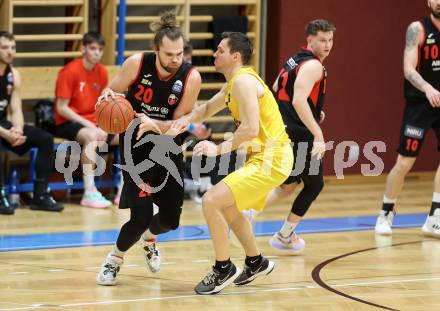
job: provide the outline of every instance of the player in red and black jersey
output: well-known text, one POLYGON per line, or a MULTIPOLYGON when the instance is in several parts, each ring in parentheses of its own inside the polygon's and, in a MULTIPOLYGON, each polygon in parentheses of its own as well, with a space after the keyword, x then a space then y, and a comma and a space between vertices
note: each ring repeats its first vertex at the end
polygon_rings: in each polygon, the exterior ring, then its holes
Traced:
MULTIPOLYGON (((406 44, 404 52, 404 93, 406 101, 400 139, 400 143, 397 151, 399 155, 396 163, 390 172, 387 179, 382 209, 376 223, 375 230, 377 234, 388 235, 392 233, 391 225, 395 214, 394 206, 403 186, 405 176, 411 169, 420 151, 428 130, 432 128, 436 135, 438 142, 438 148, 440 152, 440 0, 428 0, 428 4, 431 14, 418 21, 411 23, 408 28, 406 35, 406 44)), ((431 209, 422 230, 425 234, 440 238, 440 165, 436 173, 434 184, 434 190, 431 209)))
POLYGON ((269 206, 279 199, 290 195, 299 183, 303 182, 304 187, 294 201, 290 212, 281 229, 270 240, 270 245, 278 249, 294 252, 301 252, 306 243, 296 235, 294 231, 297 225, 321 191, 324 185, 321 160, 325 150, 324 136, 319 125, 324 119, 323 105, 326 89, 327 72, 322 63, 329 54, 333 45, 333 35, 336 29, 333 24, 326 20, 313 20, 306 26, 307 46, 302 48, 300 52, 288 59, 273 86, 286 129, 292 142, 295 161, 292 172, 284 184, 272 191, 266 203, 269 206))
POLYGON ((159 22, 153 23, 151 28, 155 33, 154 43, 155 49, 154 53, 138 53, 128 58, 123 64, 120 71, 100 98, 105 98, 127 91, 127 97, 136 113, 138 118, 120 137, 121 155, 124 183, 119 208, 130 208, 131 213, 130 220, 123 225, 113 250, 109 253, 97 278, 97 283, 101 285, 116 285, 116 276, 126 251, 142 237, 146 260, 151 272, 158 272, 160 268, 160 255, 156 245, 156 235, 178 228, 183 201, 183 179, 182 175, 183 159, 180 134, 187 130, 189 120, 187 116, 192 110, 200 90, 201 82, 200 74, 188 63, 183 62, 184 36, 176 24, 176 15, 172 12, 165 12, 159 22), (159 207, 158 214, 153 214, 153 203, 159 207))

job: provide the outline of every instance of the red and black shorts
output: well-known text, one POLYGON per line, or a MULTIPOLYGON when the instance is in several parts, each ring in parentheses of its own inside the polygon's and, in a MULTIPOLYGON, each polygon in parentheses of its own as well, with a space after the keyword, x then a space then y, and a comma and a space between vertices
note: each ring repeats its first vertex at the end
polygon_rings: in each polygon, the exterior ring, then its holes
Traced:
POLYGON ((433 129, 437 138, 438 147, 438 151, 440 151, 440 108, 433 108, 428 101, 421 101, 413 102, 407 101, 404 112, 403 121, 400 136, 400 142, 397 151, 400 155, 408 157, 414 157, 418 156, 428 131, 431 127, 433 129))
POLYGON ((136 135, 126 140, 127 133, 124 133, 119 136, 122 171, 124 183, 119 206, 121 209, 137 207, 146 208, 152 208, 152 202, 159 206, 160 213, 179 213, 183 204, 184 195, 183 182, 183 156, 182 152, 177 152, 177 146, 182 150, 180 146, 172 142, 172 138, 160 135, 152 135, 151 137, 158 139, 154 142, 152 141, 144 142, 136 140, 136 135), (142 144, 137 147, 137 143, 142 144))

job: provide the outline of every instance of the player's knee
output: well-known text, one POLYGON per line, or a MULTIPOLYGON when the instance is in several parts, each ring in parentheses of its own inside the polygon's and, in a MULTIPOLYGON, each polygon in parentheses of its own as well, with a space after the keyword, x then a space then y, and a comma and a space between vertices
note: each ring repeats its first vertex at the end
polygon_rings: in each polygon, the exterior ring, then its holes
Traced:
POLYGON ((320 194, 324 187, 324 180, 321 178, 313 182, 313 188, 314 192, 318 195, 320 194))
POLYGON ((52 153, 54 142, 53 136, 49 133, 44 131, 41 131, 41 135, 38 136, 40 136, 38 139, 38 147, 43 150, 46 150, 43 152, 47 153, 46 152, 52 153))
POLYGON ((396 163, 394 168, 398 173, 406 175, 411 169, 413 165, 414 161, 414 159, 413 158, 405 157, 399 157, 398 161, 396 163))
POLYGON ((322 177, 323 176, 313 176, 313 177, 309 179, 307 183, 306 182, 304 188, 310 195, 310 196, 314 198, 314 199, 320 194, 324 187, 324 181, 322 177))
POLYGON ((95 131, 91 132, 88 136, 88 143, 95 143, 99 141, 99 137, 97 132, 95 131))
POLYGON ((166 217, 160 218, 160 226, 168 231, 171 230, 175 230, 179 227, 181 212, 181 208, 178 209, 171 213, 167 213, 166 217))
POLYGON ((78 138, 79 138, 80 143, 88 144, 92 143, 96 143, 99 139, 98 132, 94 130, 88 128, 86 132, 84 129, 81 129, 80 134, 78 138))
POLYGON ((202 206, 204 211, 206 211, 211 210, 211 209, 216 207, 216 201, 214 197, 210 191, 209 191, 205 193, 202 198, 202 206))
POLYGON ((130 226, 132 228, 137 232, 141 232, 142 233, 147 230, 150 224, 151 220, 152 219, 144 219, 138 218, 140 219, 131 219, 130 222, 131 223, 130 226))
POLYGON ((287 196, 293 193, 296 187, 297 183, 293 183, 289 184, 283 184, 276 188, 276 190, 275 190, 278 194, 279 195, 283 196, 287 196))
POLYGON ((53 135, 48 132, 44 131, 40 131, 42 132, 38 135, 40 136, 39 138, 43 144, 52 145, 53 145, 54 140, 53 135))

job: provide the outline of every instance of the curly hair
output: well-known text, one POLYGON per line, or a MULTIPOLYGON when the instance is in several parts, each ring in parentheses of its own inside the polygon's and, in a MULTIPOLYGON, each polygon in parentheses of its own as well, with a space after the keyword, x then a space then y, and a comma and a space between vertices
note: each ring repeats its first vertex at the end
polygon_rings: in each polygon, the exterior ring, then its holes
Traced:
POLYGON ((150 28, 155 34, 153 42, 155 47, 159 47, 162 43, 162 41, 165 36, 174 42, 180 38, 182 38, 185 42, 183 34, 176 20, 176 15, 175 11, 171 10, 165 12, 161 14, 160 20, 151 23, 150 28))

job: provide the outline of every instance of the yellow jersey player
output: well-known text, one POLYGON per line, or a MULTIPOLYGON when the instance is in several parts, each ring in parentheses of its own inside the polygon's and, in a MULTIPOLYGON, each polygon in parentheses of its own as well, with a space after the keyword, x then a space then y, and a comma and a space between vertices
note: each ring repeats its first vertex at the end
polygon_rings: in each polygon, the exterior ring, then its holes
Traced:
POLYGON ((230 174, 204 194, 202 202, 203 213, 208 225, 214 246, 216 261, 214 267, 194 289, 199 294, 216 294, 230 284, 243 285, 253 281, 257 276, 268 274, 274 269, 274 263, 261 255, 257 247, 250 223, 241 212, 250 209, 262 210, 268 193, 275 187, 281 184, 289 176, 293 162, 293 154, 276 101, 269 89, 255 71, 245 66, 249 63, 252 53, 252 44, 246 35, 237 32, 223 33, 223 38, 214 54, 216 70, 224 75, 227 82, 221 90, 204 105, 197 107, 192 114, 191 121, 199 122, 213 115, 227 106, 238 127, 229 139, 218 145, 208 141, 199 142, 194 148, 195 155, 216 156, 244 146, 249 156, 243 167, 230 174), (228 226, 232 229, 242 245, 246 254, 245 265, 242 272, 231 262, 228 239, 228 226))

